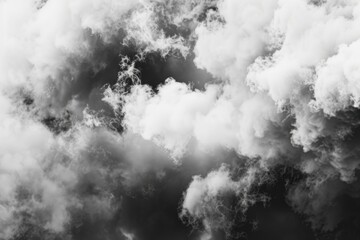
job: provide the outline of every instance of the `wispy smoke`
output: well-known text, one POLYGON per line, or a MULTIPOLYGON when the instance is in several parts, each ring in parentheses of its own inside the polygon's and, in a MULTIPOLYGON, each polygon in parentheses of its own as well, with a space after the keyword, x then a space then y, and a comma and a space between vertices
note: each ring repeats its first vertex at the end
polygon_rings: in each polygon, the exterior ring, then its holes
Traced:
POLYGON ((357 239, 360 221, 358 176, 359 160, 359 105, 360 99, 359 70, 360 5, 358 1, 264 0, 94 0, 56 0, 40 1, 2 0, 0 7, 0 239, 263 239, 265 235, 277 239, 273 229, 277 229, 290 239, 357 239), (293 220, 269 223, 268 217, 283 216, 293 220), (284 230, 284 226, 293 226, 293 235, 284 230))

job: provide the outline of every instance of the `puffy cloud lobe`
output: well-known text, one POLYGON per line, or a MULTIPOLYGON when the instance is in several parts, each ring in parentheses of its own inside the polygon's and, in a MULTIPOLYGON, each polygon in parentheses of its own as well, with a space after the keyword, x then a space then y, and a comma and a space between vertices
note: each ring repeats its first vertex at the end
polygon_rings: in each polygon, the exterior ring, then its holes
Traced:
POLYGON ((250 192, 252 187, 259 181, 258 177, 259 169, 252 167, 248 168, 241 177, 237 176, 239 180, 234 180, 228 168, 224 164, 220 168, 209 173, 206 177, 194 176, 192 181, 184 194, 184 199, 182 203, 182 210, 180 214, 182 218, 190 217, 190 224, 193 221, 200 220, 203 222, 205 229, 201 239, 211 239, 212 234, 210 233, 214 230, 221 229, 227 233, 232 226, 235 217, 234 212, 239 215, 244 214, 248 207, 263 198, 250 192), (234 206, 226 202, 232 195, 236 197, 238 203, 234 206))
POLYGON ((194 125, 198 116, 208 111, 214 103, 217 93, 217 88, 210 85, 205 93, 199 92, 192 92, 186 84, 176 82, 170 79, 166 82, 164 86, 160 87, 157 95, 152 96, 152 90, 146 86, 138 86, 132 89, 132 93, 124 100, 129 103, 123 109, 127 114, 124 121, 127 126, 135 132, 140 132, 145 139, 153 139, 164 145, 164 147, 174 152, 174 156, 179 156, 184 153, 186 147, 193 133, 194 125))
POLYGON ((347 46, 343 44, 339 49, 339 53, 333 56, 326 61, 324 65, 319 67, 317 79, 314 86, 315 103, 317 108, 322 109, 327 115, 336 115, 336 113, 351 106, 358 107, 359 103, 359 88, 357 80, 359 79, 358 72, 358 64, 356 58, 357 54, 359 51, 359 40, 347 46))
MULTIPOLYGON (((293 137, 294 143, 303 146, 304 150, 308 150, 310 145, 315 142, 317 138, 323 135, 322 131, 325 120, 318 112, 320 106, 313 103, 312 98, 318 98, 320 94, 316 93, 306 92, 313 88, 317 92, 321 91, 326 92, 330 89, 319 90, 322 81, 319 77, 321 67, 324 61, 336 53, 340 44, 349 44, 357 39, 359 33, 356 27, 358 20, 356 12, 358 8, 355 3, 351 3, 343 5, 330 2, 324 3, 321 7, 308 5, 306 2, 300 1, 279 1, 279 8, 275 11, 273 20, 269 28, 270 36, 275 36, 274 41, 270 42, 270 46, 276 42, 279 49, 274 52, 271 57, 259 57, 250 68, 247 77, 247 81, 254 91, 264 91, 269 93, 276 103, 280 106, 288 102, 293 105, 296 122, 293 137), (306 16, 306 21, 299 20, 306 16), (309 107, 305 106, 309 103, 309 107)), ((325 114, 330 111, 324 109, 325 114)))
POLYGON ((267 39, 266 28, 270 23, 278 1, 220 1, 217 5, 219 9, 218 12, 219 16, 214 18, 210 13, 207 23, 197 27, 196 32, 198 38, 196 42, 194 50, 196 54, 195 62, 199 68, 203 68, 217 76, 231 81, 238 82, 242 81, 246 73, 246 69, 253 61, 257 57, 265 52, 266 41, 267 39), (222 21, 216 21, 219 17, 222 21))
POLYGON ((241 153, 254 157, 261 156, 268 158, 273 157, 291 147, 286 145, 286 134, 277 134, 269 127, 273 124, 281 124, 280 120, 282 116, 278 114, 275 106, 266 96, 254 95, 242 103, 237 99, 236 93, 229 89, 224 89, 220 92, 218 86, 212 85, 207 86, 204 92, 190 90, 186 84, 170 80, 158 88, 158 93, 154 95, 151 89, 147 86, 134 86, 132 90, 124 99, 124 104, 122 110, 125 114, 124 124, 134 132, 141 134, 145 139, 152 139, 172 152, 175 158, 181 157, 184 153, 192 138, 196 139, 200 145, 206 148, 219 145, 228 148, 234 148, 241 153), (241 103, 238 106, 236 100, 241 103))
MULTIPOLYGON (((245 176, 241 180, 237 181, 232 180, 230 173, 226 166, 221 166, 217 171, 213 171, 208 174, 204 179, 199 176, 194 176, 193 179, 185 193, 184 198, 183 205, 182 203, 183 210, 182 214, 188 213, 196 217, 205 217, 204 207, 206 207, 206 202, 214 200, 220 195, 227 192, 233 192, 238 195, 241 194, 245 196, 250 189, 250 186, 254 183, 255 179, 256 169, 249 169, 245 176)), ((252 199, 246 199, 246 197, 242 201, 244 208, 252 199)))

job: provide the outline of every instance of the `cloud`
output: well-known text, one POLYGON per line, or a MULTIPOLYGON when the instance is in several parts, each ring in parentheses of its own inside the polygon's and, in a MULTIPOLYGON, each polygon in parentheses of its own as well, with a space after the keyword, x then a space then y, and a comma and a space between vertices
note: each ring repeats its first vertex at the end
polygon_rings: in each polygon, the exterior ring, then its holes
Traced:
POLYGON ((182 155, 193 139, 206 150, 218 146, 236 150, 238 154, 253 158, 259 157, 264 170, 285 162, 307 173, 310 178, 317 178, 313 175, 334 176, 350 184, 355 178, 355 173, 360 163, 355 159, 358 153, 356 145, 358 133, 358 123, 349 119, 356 119, 358 109, 358 95, 356 81, 356 57, 359 33, 357 27, 359 6, 357 2, 328 1, 320 4, 304 1, 235 1, 225 0, 217 3, 216 9, 207 11, 206 20, 198 25, 195 30, 196 40, 194 48, 195 57, 194 61, 197 66, 211 73, 220 81, 208 84, 204 91, 194 90, 184 84, 168 81, 154 91, 146 86, 134 86, 125 99, 122 110, 125 115, 124 125, 132 131, 140 134, 147 139, 151 139, 167 149, 177 158, 182 155))
POLYGON ((210 240, 213 230, 222 229, 228 234, 235 221, 236 215, 244 215, 248 207, 261 199, 265 200, 266 199, 251 192, 252 187, 258 183, 258 169, 254 168, 248 168, 241 177, 237 176, 238 180, 234 180, 230 171, 224 164, 218 170, 212 171, 204 178, 200 176, 194 176, 192 181, 184 194, 184 199, 182 203, 182 210, 180 215, 183 219, 188 218, 190 223, 194 223, 198 220, 202 221, 205 228, 205 231, 202 238, 210 240), (237 203, 232 205, 230 200, 232 195, 236 196, 237 203))
POLYGON ((171 79, 168 79, 163 87, 159 88, 158 94, 152 97, 152 90, 146 86, 139 86, 132 89, 132 93, 126 97, 125 101, 129 103, 122 109, 128 113, 125 117, 124 122, 126 122, 127 126, 135 132, 140 132, 145 139, 153 139, 163 145, 168 149, 172 151, 175 157, 183 154, 190 139, 193 133, 194 123, 199 115, 208 111, 212 106, 216 98, 217 91, 215 87, 209 87, 205 93, 199 92, 192 92, 186 84, 178 83, 171 79))
MULTIPOLYGON (((165 154, 154 150, 154 146, 139 138, 121 136, 113 130, 112 122, 101 111, 94 113, 86 107, 89 99, 81 96, 85 90, 90 97, 92 87, 89 78, 108 68, 108 60, 120 53, 125 36, 136 45, 140 55, 145 51, 171 51, 168 49, 180 49, 185 54, 185 42, 182 37, 170 36, 160 28, 151 16, 156 16, 152 1, 115 1, 101 0, 89 2, 80 0, 72 1, 1 1, 0 83, 1 121, 0 159, 2 183, 0 187, 1 199, 0 238, 5 239, 25 237, 32 230, 34 237, 42 232, 46 235, 67 235, 72 228, 77 212, 82 211, 94 218, 106 219, 113 215, 113 211, 118 205, 113 203, 112 193, 116 190, 102 186, 110 184, 105 178, 106 174, 111 174, 120 179, 116 187, 122 184, 129 188, 138 184, 140 177, 150 171, 160 172, 169 162, 165 154), (114 173, 110 169, 110 162, 102 163, 99 159, 105 148, 111 153, 102 156, 111 159, 120 159, 115 165, 114 173), (105 187, 97 194, 90 195, 82 187, 94 184, 96 188, 105 187), (140 145, 145 153, 159 159, 151 166, 150 160, 136 150, 140 145), (138 16, 146 17, 146 21, 134 21, 138 16), (146 30, 146 34, 139 34, 141 30, 146 30), (94 176, 92 180, 87 179, 88 175, 94 176), (115 149, 120 146, 124 146, 120 151, 115 149), (148 39, 147 34, 154 37, 148 39)), ((176 22, 181 23, 181 18, 179 14, 176 22)), ((100 83, 103 79, 94 79, 100 83)))
POLYGON ((217 5, 219 12, 208 14, 208 20, 196 28, 197 39, 194 51, 196 54, 195 62, 198 66, 223 79, 232 81, 241 82, 246 73, 246 68, 252 63, 255 58, 264 53, 267 39, 266 29, 271 22, 274 11, 277 6, 277 1, 219 1, 217 5), (254 15, 259 16, 254 19, 254 15))
POLYGON ((358 77, 357 68, 357 63, 355 59, 356 54, 359 50, 359 42, 355 41, 349 45, 344 45, 340 46, 338 53, 327 60, 324 64, 324 66, 319 66, 317 78, 314 87, 314 93, 316 100, 314 103, 318 109, 323 109, 324 113, 331 115, 336 115, 337 112, 352 106, 357 108, 359 99, 358 88, 356 81, 358 77))
MULTIPOLYGON (((263 199, 253 194, 261 178, 280 165, 299 170, 304 177, 288 188, 287 200, 294 210, 307 215, 314 228, 335 231, 355 216, 341 209, 358 198, 357 179, 359 164, 359 101, 358 70, 360 4, 356 1, 252 0, 191 1, 157 0, 132 1, 96 0, 59 0, 37 1, 4 0, 0 2, 1 23, 0 54, 0 183, 0 239, 25 238, 29 235, 77 238, 88 235, 92 240, 100 237, 93 232, 106 231, 109 236, 127 239, 143 238, 147 232, 155 233, 149 225, 141 231, 135 219, 141 213, 130 213, 123 209, 123 204, 133 209, 145 202, 143 198, 150 197, 155 203, 156 193, 163 197, 175 192, 176 197, 160 208, 177 205, 184 191, 181 215, 202 223, 206 233, 201 237, 210 239, 218 228, 228 229, 234 219, 228 199, 235 199, 244 217, 249 206, 263 199), (234 167, 218 166, 228 161, 227 153, 244 165, 242 171, 236 172, 234 167), (164 179, 182 183, 173 192, 162 185, 164 179), (138 202, 131 202, 133 192, 138 202), (170 161, 170 157, 176 160, 177 165, 170 161)), ((154 219, 173 219, 175 213, 170 211, 162 216, 154 219)), ((145 205, 149 214, 157 210, 145 205)), ((174 220, 171 226, 177 228, 179 223, 174 220)))

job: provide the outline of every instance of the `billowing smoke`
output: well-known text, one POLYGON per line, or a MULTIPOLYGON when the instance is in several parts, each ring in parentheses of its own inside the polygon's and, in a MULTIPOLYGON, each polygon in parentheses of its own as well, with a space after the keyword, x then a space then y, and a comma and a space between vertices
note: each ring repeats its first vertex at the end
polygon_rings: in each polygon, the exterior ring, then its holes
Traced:
POLYGON ((135 0, 1 0, 0 8, 0 239, 18 240, 23 239, 133 239, 358 239, 360 235, 359 173, 360 139, 360 65, 358 57, 360 50, 360 2, 353 0, 135 0))

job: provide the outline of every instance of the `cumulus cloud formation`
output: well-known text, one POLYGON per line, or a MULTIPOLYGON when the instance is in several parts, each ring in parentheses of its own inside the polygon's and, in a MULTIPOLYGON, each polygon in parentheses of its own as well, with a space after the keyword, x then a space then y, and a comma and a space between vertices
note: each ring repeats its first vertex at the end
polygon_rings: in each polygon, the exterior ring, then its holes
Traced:
POLYGON ((358 68, 360 4, 356 1, 328 0, 321 1, 307 0, 84 0, 2 0, 0 7, 0 239, 264 239, 264 235, 272 239, 286 238, 299 239, 357 239, 359 223, 358 182, 360 125, 359 112, 360 93, 358 68), (294 229, 291 236, 285 229, 294 229))
MULTIPOLYGON (((350 184, 354 180, 358 166, 356 141, 357 137, 357 109, 356 62, 355 57, 358 38, 357 21, 358 4, 354 2, 328 1, 321 2, 301 1, 220 1, 217 5, 217 10, 208 11, 206 20, 195 28, 196 40, 194 47, 195 57, 194 61, 197 66, 213 74, 219 81, 214 84, 210 84, 202 91, 195 90, 189 93, 189 87, 170 80, 153 92, 145 86, 135 86, 125 100, 123 108, 125 116, 125 124, 134 131, 166 148, 175 155, 184 151, 193 138, 201 145, 210 146, 218 145, 235 150, 238 154, 250 157, 259 157, 264 170, 283 159, 310 176, 307 184, 324 184, 334 178, 338 178, 350 184), (191 101, 185 112, 181 103, 191 101), (188 100, 191 95, 197 96, 195 101, 188 100), (175 91, 181 87, 187 91, 175 91), (208 103, 204 108, 203 102, 208 103)), ((324 199, 319 205, 326 204, 324 199)))

